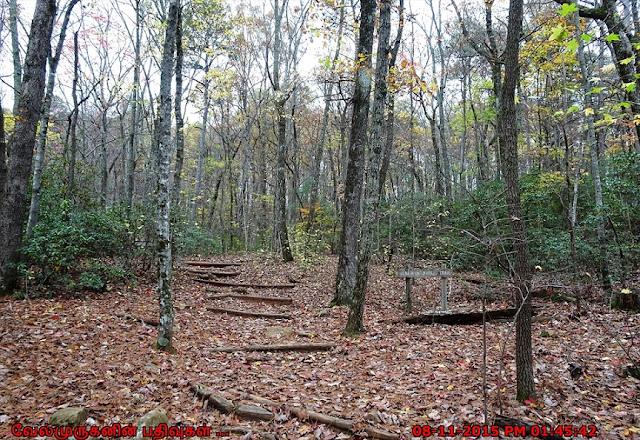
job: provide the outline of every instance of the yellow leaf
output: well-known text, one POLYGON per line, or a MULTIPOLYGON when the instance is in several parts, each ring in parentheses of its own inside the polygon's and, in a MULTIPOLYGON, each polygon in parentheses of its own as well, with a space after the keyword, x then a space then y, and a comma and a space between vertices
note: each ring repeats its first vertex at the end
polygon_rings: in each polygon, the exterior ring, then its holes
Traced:
POLYGON ((630 294, 631 292, 631 290, 627 288, 623 289, 621 291, 622 294, 630 294))
POLYGON ((584 111, 584 112, 586 116, 593 115, 594 115, 595 112, 594 112, 593 108, 586 108, 584 111))
POLYGON ((614 428, 612 424, 608 424, 604 426, 603 429, 608 431, 613 429, 614 428))
POLYGON ((536 268, 534 269, 541 271, 542 271, 542 267, 538 265, 534 267, 536 268))
POLYGON ((632 427, 628 428, 629 431, 637 434, 640 433, 640 427, 632 427))
POLYGON ((449 391, 453 390, 454 386, 453 385, 449 385, 447 388, 448 392, 449 391))

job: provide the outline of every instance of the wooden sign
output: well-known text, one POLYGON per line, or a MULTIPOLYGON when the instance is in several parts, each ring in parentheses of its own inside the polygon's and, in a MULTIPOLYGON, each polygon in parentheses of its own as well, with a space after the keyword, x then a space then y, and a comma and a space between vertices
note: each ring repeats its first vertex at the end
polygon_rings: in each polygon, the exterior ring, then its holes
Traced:
POLYGON ((452 269, 406 269, 398 272, 397 276, 405 278, 411 278, 434 277, 452 277, 452 269))

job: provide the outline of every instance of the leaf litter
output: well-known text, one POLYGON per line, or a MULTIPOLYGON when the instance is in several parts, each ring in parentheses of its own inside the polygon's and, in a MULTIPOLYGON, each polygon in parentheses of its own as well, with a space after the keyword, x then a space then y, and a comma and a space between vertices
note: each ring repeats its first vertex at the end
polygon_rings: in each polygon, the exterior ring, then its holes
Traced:
MULTIPOLYGON (((406 316, 404 305, 404 280, 387 274, 382 266, 372 267, 365 314, 366 333, 354 339, 341 336, 348 315, 347 307, 326 308, 332 298, 336 259, 321 256, 312 268, 268 258, 249 255, 224 259, 243 262, 238 282, 288 283, 290 278, 301 281, 292 289, 244 289, 241 293, 292 297, 292 305, 241 301, 237 298, 209 299, 212 295, 232 291, 223 287, 210 287, 195 282, 177 265, 174 274, 174 345, 178 352, 172 356, 155 350, 156 329, 138 320, 123 319, 124 314, 147 320, 157 318, 158 306, 152 279, 141 277, 136 286, 113 285, 111 291, 82 297, 20 300, 0 298, 0 436, 10 436, 10 426, 17 422, 31 426, 45 424, 54 410, 68 406, 88 407, 92 421, 99 426, 115 423, 133 424, 148 411, 159 406, 166 408, 173 424, 245 427, 244 438, 259 438, 259 433, 270 433, 276 438, 339 439, 354 438, 329 426, 291 418, 281 411, 273 422, 246 421, 205 406, 189 392, 189 385, 196 382, 237 403, 239 397, 229 389, 255 394, 285 405, 304 405, 305 409, 355 421, 356 426, 372 425, 398 434, 402 438, 412 438, 413 425, 455 426, 483 424, 482 326, 412 325, 397 321, 406 316), (206 350, 212 347, 304 342, 334 342, 339 346, 328 352, 247 352, 217 353, 206 350), (214 306, 248 311, 291 314, 292 320, 256 319, 212 313, 205 308, 214 306), (286 326, 302 332, 267 336, 267 327, 286 326)), ((639 359, 640 317, 594 305, 590 314, 578 321, 570 319, 575 305, 534 299, 541 321, 532 323, 537 398, 520 405, 515 399, 514 337, 509 323, 490 323, 487 327, 487 391, 490 416, 501 409, 504 415, 540 425, 595 425, 600 439, 632 439, 640 433, 640 381, 622 373, 628 360, 621 344, 639 359), (572 377, 569 364, 580 364, 583 373, 572 377), (501 380, 499 376, 502 347, 506 342, 501 380)), ((438 279, 419 279, 414 288, 414 306, 423 313, 438 310, 440 286, 438 279)), ((472 285, 454 278, 449 304, 454 309, 481 309, 472 285)), ((500 308, 509 301, 506 295, 489 306, 500 308)))

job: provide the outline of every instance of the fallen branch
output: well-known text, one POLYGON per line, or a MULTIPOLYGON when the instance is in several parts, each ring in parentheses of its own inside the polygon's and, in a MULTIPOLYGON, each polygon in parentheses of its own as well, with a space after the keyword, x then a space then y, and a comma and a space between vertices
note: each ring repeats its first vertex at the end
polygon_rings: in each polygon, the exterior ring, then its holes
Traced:
MULTIPOLYGON (((426 314, 405 318, 401 321, 411 324, 437 324, 460 325, 470 325, 482 323, 483 319, 483 312, 465 312, 463 313, 448 313, 426 314)), ((491 321, 513 318, 515 316, 517 309, 513 308, 508 309, 489 311, 486 312, 486 320, 491 321)))
MULTIPOLYGON (((525 427, 526 435, 539 438, 543 438, 546 440, 564 440, 565 437, 553 435, 542 435, 545 434, 550 434, 553 432, 553 428, 549 427, 548 426, 546 432, 541 432, 536 436, 531 433, 531 428, 534 426, 540 427, 542 425, 536 425, 529 423, 516 419, 499 415, 495 415, 494 422, 493 424, 502 427, 525 427)), ((538 430, 542 431, 542 429, 538 430)))
POLYGON ((197 261, 185 261, 184 263, 191 266, 208 267, 216 267, 221 268, 219 267, 237 266, 241 266, 241 263, 227 262, 217 262, 197 261))
POLYGON ((295 284, 284 284, 244 283, 238 283, 228 282, 215 280, 199 279, 195 280, 203 283, 212 284, 217 286, 230 287, 242 287, 259 289, 262 288, 272 288, 277 289, 292 288, 296 286, 295 284))
MULTIPOLYGON (((332 416, 312 411, 308 411, 297 405, 286 405, 286 407, 292 415, 302 420, 308 419, 335 427, 345 431, 356 432, 360 431, 353 421, 332 416)), ((362 428, 370 437, 386 440, 394 440, 399 438, 398 434, 383 430, 367 425, 362 428)), ((253 401, 260 404, 272 407, 279 407, 283 404, 256 395, 242 392, 238 390, 230 390, 228 391, 240 394, 242 398, 253 401)))
POLYGON ((242 273, 239 271, 232 271, 234 272, 226 271, 218 271, 208 270, 194 269, 186 268, 187 272, 191 274, 211 276, 224 277, 232 277, 240 275, 242 273))
POLYGON ((140 318, 131 315, 125 314, 116 314, 116 316, 122 319, 134 320, 135 321, 141 322, 147 325, 157 327, 159 324, 157 320, 155 320, 140 318))
POLYGON ((309 344, 286 344, 264 345, 254 345, 235 347, 205 347, 206 350, 217 352, 239 352, 262 351, 266 351, 270 352, 277 351, 327 351, 337 346, 333 343, 311 343, 309 344))
POLYGON ((231 315, 243 316, 248 317, 253 317, 275 319, 291 319, 291 316, 286 314, 266 313, 250 312, 241 310, 211 307, 208 307, 207 310, 217 313, 225 313, 231 315))
POLYGON ((215 394, 204 385, 196 383, 190 386, 191 391, 195 393, 200 398, 210 404, 220 412, 226 414, 233 413, 241 418, 251 420, 258 420, 271 421, 274 417, 274 413, 263 408, 253 405, 237 404, 219 395, 215 394))
POLYGON ((286 304, 292 304, 292 298, 280 297, 273 297, 254 295, 247 295, 228 293, 230 294, 223 294, 211 296, 208 298, 213 300, 218 299, 233 298, 243 300, 251 301, 266 302, 286 304))

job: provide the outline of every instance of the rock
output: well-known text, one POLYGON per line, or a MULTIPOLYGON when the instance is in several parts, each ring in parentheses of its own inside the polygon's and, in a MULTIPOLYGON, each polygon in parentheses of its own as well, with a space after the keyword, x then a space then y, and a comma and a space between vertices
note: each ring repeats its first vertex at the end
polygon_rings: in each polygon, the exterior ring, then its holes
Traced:
POLYGON ((150 411, 139 419, 137 426, 138 430, 137 438, 142 438, 143 431, 143 427, 155 427, 163 423, 168 424, 169 420, 166 410, 162 408, 157 408, 150 411))
POLYGON ((323 309, 319 311, 317 315, 319 317, 327 317, 331 316, 331 310, 329 309, 323 309))
POLYGON ((275 326, 271 327, 267 327, 266 332, 266 336, 271 337, 282 337, 287 338, 293 335, 294 332, 292 328, 288 327, 280 327, 275 326))
POLYGON ((85 408, 77 407, 69 407, 57 411, 50 417, 49 424, 54 426, 75 427, 82 425, 85 423, 88 417, 88 413, 85 408))
POLYGON ((151 373, 157 374, 161 372, 160 368, 156 365, 153 363, 151 362, 146 365, 142 367, 142 369, 151 373))

